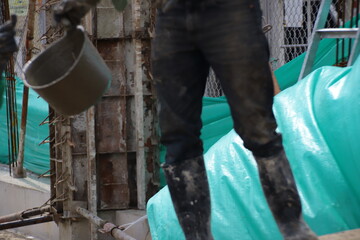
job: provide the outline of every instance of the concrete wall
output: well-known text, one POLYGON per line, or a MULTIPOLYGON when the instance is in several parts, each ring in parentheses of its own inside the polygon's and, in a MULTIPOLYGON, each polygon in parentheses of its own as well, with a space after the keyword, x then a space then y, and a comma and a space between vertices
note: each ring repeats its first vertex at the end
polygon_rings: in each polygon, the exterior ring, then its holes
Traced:
MULTIPOLYGON (((40 206, 46 202, 50 197, 50 187, 48 179, 43 179, 39 180, 34 176, 29 176, 23 179, 15 179, 10 176, 8 171, 5 167, 0 167, 0 189, 1 193, 0 202, 0 216, 2 216, 13 213, 40 206)), ((29 235, 42 240, 59 240, 58 226, 53 222, 51 222, 12 229, 23 234, 29 235)))

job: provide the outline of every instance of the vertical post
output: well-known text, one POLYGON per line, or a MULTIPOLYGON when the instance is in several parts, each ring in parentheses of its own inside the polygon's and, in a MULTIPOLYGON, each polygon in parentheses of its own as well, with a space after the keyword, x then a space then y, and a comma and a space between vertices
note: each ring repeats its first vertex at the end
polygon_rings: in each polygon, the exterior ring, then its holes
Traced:
MULTIPOLYGON (((21 124, 20 128, 19 145, 19 150, 17 160, 17 164, 14 170, 13 176, 16 178, 24 178, 26 175, 23 168, 24 158, 25 145, 26 129, 27 118, 28 104, 28 99, 29 89, 24 84, 23 90, 22 109, 21 124)), ((32 58, 32 54, 34 34, 34 26, 35 16, 36 4, 36 0, 29 0, 28 13, 27 35, 26 36, 26 61, 28 61, 32 58)))
MULTIPOLYGON (((87 170, 87 187, 88 209, 91 214, 97 215, 97 190, 96 167, 96 156, 95 133, 95 108, 91 107, 87 112, 86 119, 86 124, 87 132, 86 136, 87 148, 87 165, 88 163, 87 170)), ((97 226, 91 222, 90 228, 91 234, 91 240, 97 240, 97 226)))
POLYGON ((355 40, 354 39, 354 44, 351 50, 351 54, 350 54, 347 66, 352 66, 354 62, 355 62, 358 57, 360 53, 360 28, 358 28, 357 34, 355 40))
POLYGON ((71 137, 71 122, 69 117, 63 116, 63 119, 60 130, 61 143, 60 148, 61 146, 61 154, 63 162, 62 167, 62 172, 63 178, 58 182, 61 182, 63 186, 63 197, 64 199, 63 204, 63 208, 64 216, 67 217, 71 214, 71 202, 73 198, 73 184, 73 180, 72 182, 73 177, 72 156, 72 151, 70 146, 69 141, 71 137))
MULTIPOLYGON (((74 144, 72 142, 72 135, 75 131, 73 123, 74 117, 68 117, 62 116, 61 122, 59 122, 59 131, 57 143, 58 145, 58 149, 61 153, 62 161, 60 172, 60 177, 58 174, 58 182, 57 186, 61 188, 62 194, 57 196, 57 200, 63 202, 63 212, 62 216, 58 222, 60 236, 59 240, 87 240, 91 239, 90 225, 86 219, 79 218, 75 213, 75 207, 81 205, 81 201, 77 201, 75 198, 76 192, 83 191, 84 185, 79 186, 75 179, 75 175, 79 178, 87 179, 87 171, 79 171, 79 168, 74 168, 74 160, 76 156, 73 153, 74 144)), ((86 207, 86 202, 82 202, 86 207)))
POLYGON ((136 167, 137 191, 138 209, 145 209, 145 198, 146 194, 145 177, 145 159, 144 136, 144 103, 143 92, 142 53, 142 43, 140 38, 138 38, 137 33, 141 32, 141 13, 140 0, 132 0, 133 32, 133 42, 135 50, 135 69, 134 73, 135 91, 135 101, 136 123, 136 138, 137 142, 136 153, 136 167))
MULTIPOLYGON (((97 216, 97 175, 96 155, 95 132, 95 107, 93 106, 87 110, 86 115, 86 146, 87 152, 87 197, 88 211, 93 214, 97 216)), ((89 34, 92 38, 92 42, 96 42, 96 30, 97 24, 95 19, 96 15, 96 7, 86 15, 85 20, 86 29, 89 34)), ((97 240, 98 238, 97 230, 98 226, 90 221, 90 240, 97 240)))

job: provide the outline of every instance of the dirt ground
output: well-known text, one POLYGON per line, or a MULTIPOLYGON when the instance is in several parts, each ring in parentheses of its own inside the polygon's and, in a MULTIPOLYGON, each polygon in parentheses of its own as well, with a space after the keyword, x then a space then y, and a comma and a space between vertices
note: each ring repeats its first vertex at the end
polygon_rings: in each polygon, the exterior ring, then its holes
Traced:
POLYGON ((33 239, 31 240, 36 240, 36 239, 32 237, 22 236, 18 234, 11 232, 7 231, 3 230, 5 231, 0 231, 0 240, 28 240, 33 239))

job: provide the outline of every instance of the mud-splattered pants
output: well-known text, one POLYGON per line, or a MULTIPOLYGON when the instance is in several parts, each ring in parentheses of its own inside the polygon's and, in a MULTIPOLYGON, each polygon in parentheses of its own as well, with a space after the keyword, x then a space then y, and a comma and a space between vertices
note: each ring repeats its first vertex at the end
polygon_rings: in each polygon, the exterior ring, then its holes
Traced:
POLYGON ((267 41, 262 31, 261 20, 261 11, 258 0, 179 0, 166 12, 158 10, 152 56, 153 71, 159 104, 159 111, 161 134, 161 143, 167 147, 166 163, 172 163, 193 158, 204 154, 200 134, 202 124, 201 120, 202 100, 210 65, 220 82, 229 104, 234 122, 234 128, 244 141, 244 146, 253 152, 254 156, 267 157, 278 154, 282 149, 281 136, 275 133, 276 125, 272 110, 273 98, 273 87, 272 78, 268 63, 269 57, 269 51, 267 41))

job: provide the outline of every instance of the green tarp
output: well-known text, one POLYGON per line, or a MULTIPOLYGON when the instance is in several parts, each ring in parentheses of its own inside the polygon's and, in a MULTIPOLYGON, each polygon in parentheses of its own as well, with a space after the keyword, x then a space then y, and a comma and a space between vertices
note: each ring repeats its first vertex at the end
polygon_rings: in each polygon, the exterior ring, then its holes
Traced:
MULTIPOLYGON (((358 137, 360 133, 360 80, 360 58, 352 68, 323 67, 315 71, 294 86, 287 89, 275 97, 274 110, 279 126, 279 130, 283 135, 285 149, 290 161, 299 190, 303 206, 303 211, 305 219, 317 234, 321 235, 360 227, 360 164, 358 160, 360 156, 360 148, 358 142, 358 137)), ((250 152, 243 147, 242 140, 232 130, 212 146, 205 155, 206 166, 210 185, 212 204, 212 228, 215 239, 228 240, 232 239, 253 240, 273 240, 282 239, 262 193, 255 162, 250 152)), ((152 238, 156 240, 173 239, 171 240, 185 239, 178 224, 167 186, 148 201, 147 210, 152 238)))
MULTIPOLYGON (((49 145, 48 143, 38 146, 45 138, 49 136, 49 127, 47 124, 40 126, 39 125, 48 115, 48 104, 33 91, 30 88, 29 95, 29 100, 27 126, 26 132, 25 147, 24 166, 26 169, 38 174, 42 174, 49 170, 50 163, 49 150, 49 145)), ((7 164, 9 160, 8 155, 8 139, 6 105, 6 96, 4 92, 2 98, 4 103, 0 107, 0 137, 1 141, 0 148, 0 162, 7 164)), ((23 83, 20 79, 16 79, 16 93, 18 116, 18 123, 20 128, 21 118, 22 101, 23 87, 23 83)), ((3 78, 0 81, 5 81, 3 78)))

